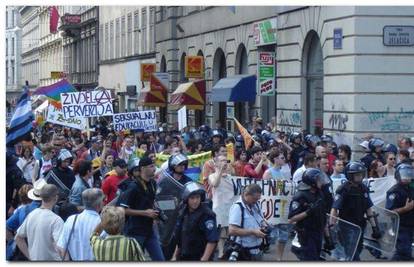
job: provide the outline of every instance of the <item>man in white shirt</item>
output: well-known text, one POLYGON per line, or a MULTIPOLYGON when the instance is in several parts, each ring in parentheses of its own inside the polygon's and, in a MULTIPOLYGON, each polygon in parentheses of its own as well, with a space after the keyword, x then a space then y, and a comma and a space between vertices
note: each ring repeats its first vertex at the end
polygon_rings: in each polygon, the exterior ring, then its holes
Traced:
POLYGON ((102 209, 105 196, 101 189, 94 188, 92 189, 87 189, 82 192, 82 202, 85 207, 84 211, 79 214, 70 216, 65 223, 61 234, 57 244, 61 257, 65 257, 65 260, 69 260, 69 256, 74 261, 93 261, 94 258, 91 246, 89 241, 92 234, 96 227, 101 221, 99 213, 102 209))
POLYGON ((24 255, 31 261, 60 261, 61 258, 55 245, 61 233, 64 224, 63 220, 52 211, 58 199, 59 190, 54 184, 47 184, 42 187, 39 195, 42 199, 42 205, 38 208, 32 211, 26 218, 22 224, 18 229, 16 235, 16 244, 24 255), (25 239, 25 238, 27 238, 27 243, 25 239))
POLYGON ((215 165, 215 172, 208 176, 208 182, 211 187, 212 185, 212 198, 213 206, 212 210, 216 215, 217 225, 221 225, 220 239, 218 243, 219 258, 223 257, 223 246, 228 234, 228 221, 229 211, 232 204, 238 199, 234 195, 234 191, 232 182, 230 178, 234 173, 234 172, 230 164, 229 164, 226 156, 221 155, 217 157, 215 165))
POLYGON ((302 180, 302 176, 306 169, 309 168, 317 168, 317 162, 315 154, 311 153, 308 153, 304 158, 304 163, 300 168, 296 170, 293 176, 293 182, 297 184, 302 180))

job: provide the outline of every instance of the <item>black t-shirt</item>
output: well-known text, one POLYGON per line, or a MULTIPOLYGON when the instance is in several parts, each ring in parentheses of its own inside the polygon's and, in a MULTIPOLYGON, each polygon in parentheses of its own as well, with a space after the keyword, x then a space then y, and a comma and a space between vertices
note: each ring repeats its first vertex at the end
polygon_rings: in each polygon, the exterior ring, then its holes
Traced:
MULTIPOLYGON (((127 189, 123 192, 121 194, 119 198, 119 205, 123 207, 132 209, 137 210, 141 210, 152 209, 154 205, 155 196, 156 190, 156 182, 153 180, 146 182, 140 179, 129 183, 127 189)), ((152 234, 153 219, 145 216, 127 216, 127 220, 125 226, 125 231, 126 235, 130 236, 137 235, 144 236, 148 236, 152 234)))

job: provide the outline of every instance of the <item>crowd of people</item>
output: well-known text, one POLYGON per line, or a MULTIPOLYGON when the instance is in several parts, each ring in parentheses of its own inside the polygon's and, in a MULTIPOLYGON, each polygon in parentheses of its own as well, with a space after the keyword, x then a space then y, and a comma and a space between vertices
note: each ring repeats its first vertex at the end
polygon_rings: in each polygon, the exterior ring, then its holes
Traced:
MULTIPOLYGON (((321 250, 331 247, 326 229, 336 222, 327 220, 326 213, 364 228, 370 223, 373 239, 382 237, 374 218, 368 187, 362 182, 365 177, 377 177, 394 176, 397 184, 386 193, 386 208, 400 214, 399 234, 393 260, 410 260, 414 235, 414 153, 413 138, 403 137, 394 144, 386 144, 381 138, 368 135, 360 145, 365 154, 359 158, 346 143, 337 145, 330 135, 316 136, 305 131, 288 133, 280 131, 271 123, 265 124, 261 118, 255 118, 247 128, 253 141, 250 147, 245 146, 245 139, 241 134, 225 131, 218 120, 213 130, 205 124, 196 129, 170 130, 165 123, 159 126, 159 132, 127 131, 115 132, 105 120, 99 121, 94 131, 86 132, 49 123, 37 126, 32 133, 32 140, 18 143, 6 156, 6 205, 7 259, 38 261, 157 261, 262 260, 264 252, 268 251, 269 230, 276 239, 275 260, 284 260, 285 247, 293 231, 297 234, 301 248, 295 253, 300 261, 320 260, 321 250), (235 176, 246 177, 255 180, 285 180, 297 185, 297 190, 289 206, 289 223, 270 225, 265 219, 258 203, 262 195, 261 187, 254 183, 244 187, 239 200, 233 202, 233 185, 230 179, 235 176), (170 237, 164 242, 165 229, 160 221, 165 220, 163 210, 156 201, 160 183, 165 177, 176 180, 183 189, 170 237), (190 155, 202 154, 211 150, 211 158, 203 164, 200 181, 194 181, 186 172, 190 155), (231 143, 235 146, 234 160, 229 160, 227 145, 231 143), (332 193, 332 180, 346 180, 336 191, 332 193), (155 165, 157 154, 169 158, 162 165, 155 165)), ((363 247, 361 238, 353 260, 358 260, 363 247)))

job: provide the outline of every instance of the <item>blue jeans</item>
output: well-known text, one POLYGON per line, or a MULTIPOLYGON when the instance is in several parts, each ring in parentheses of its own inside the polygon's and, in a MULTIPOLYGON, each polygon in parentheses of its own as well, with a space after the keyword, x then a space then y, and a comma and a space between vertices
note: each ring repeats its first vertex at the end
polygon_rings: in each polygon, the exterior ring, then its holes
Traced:
POLYGON ((135 238, 142 248, 147 250, 150 256, 153 261, 165 261, 165 259, 162 251, 158 234, 155 228, 152 232, 149 236, 133 235, 131 237, 135 238))
POLYGON ((412 246, 414 235, 414 230, 412 227, 408 227, 400 226, 396 245, 396 249, 395 253, 392 258, 392 260, 397 261, 408 261, 412 259, 411 255, 412 253, 412 246))

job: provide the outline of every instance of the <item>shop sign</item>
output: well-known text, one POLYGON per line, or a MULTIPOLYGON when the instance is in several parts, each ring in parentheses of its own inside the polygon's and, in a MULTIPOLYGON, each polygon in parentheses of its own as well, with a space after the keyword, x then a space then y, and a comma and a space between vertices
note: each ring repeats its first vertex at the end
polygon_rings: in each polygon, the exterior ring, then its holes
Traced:
POLYGON ((186 56, 185 59, 185 77, 187 78, 191 78, 204 79, 204 63, 203 56, 186 56))
POLYGON ((386 46, 414 46, 414 26, 394 26, 388 25, 390 26, 385 26, 383 29, 383 44, 386 46))
POLYGON ((258 72, 258 87, 257 85, 258 91, 257 95, 262 96, 271 96, 275 94, 276 84, 276 69, 275 52, 258 52, 258 69, 257 74, 258 72))
POLYGON ((277 18, 272 18, 274 19, 270 19, 258 22, 253 23, 253 32, 255 44, 257 46, 267 45, 272 44, 276 44, 277 40, 276 41, 277 22, 277 18))
POLYGON ((153 73, 156 71, 156 64, 154 63, 142 63, 141 66, 141 80, 142 82, 146 81, 150 81, 151 75, 153 73))

